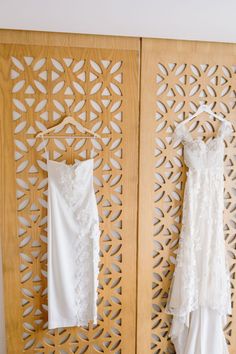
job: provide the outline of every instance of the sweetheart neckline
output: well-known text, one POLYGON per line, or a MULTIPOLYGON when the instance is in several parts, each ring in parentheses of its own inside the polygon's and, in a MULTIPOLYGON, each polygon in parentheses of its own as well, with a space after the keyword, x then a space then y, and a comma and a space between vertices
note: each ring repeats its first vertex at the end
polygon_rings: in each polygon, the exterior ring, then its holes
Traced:
POLYGON ((197 144, 197 145, 202 152, 207 153, 214 150, 215 152, 215 149, 223 146, 224 139, 220 136, 217 137, 211 138, 209 140, 205 141, 201 138, 196 138, 189 141, 182 142, 184 146, 184 151, 186 147, 186 149, 190 149, 191 151, 191 144, 193 145, 197 144), (221 142, 220 144, 218 143, 221 142))
POLYGON ((211 138, 210 138, 206 141, 199 137, 200 138, 197 138, 193 139, 193 137, 190 141, 186 141, 185 143, 186 145, 186 143, 189 144, 197 142, 201 142, 202 143, 206 146, 211 142, 220 140, 223 141, 221 137, 220 136, 216 136, 211 138))

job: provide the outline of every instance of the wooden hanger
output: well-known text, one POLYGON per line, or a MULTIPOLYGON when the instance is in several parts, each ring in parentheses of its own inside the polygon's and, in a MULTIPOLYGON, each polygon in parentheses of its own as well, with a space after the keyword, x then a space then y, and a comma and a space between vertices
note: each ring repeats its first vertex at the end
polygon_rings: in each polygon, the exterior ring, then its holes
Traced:
POLYGON ((57 124, 52 127, 47 129, 47 130, 39 132, 36 136, 36 138, 43 138, 45 134, 47 134, 54 131, 55 129, 59 129, 61 130, 66 126, 64 125, 70 124, 77 128, 80 132, 82 130, 83 133, 87 132, 88 133, 92 135, 88 136, 74 134, 72 135, 67 134, 63 135, 58 134, 52 135, 48 135, 47 138, 73 138, 77 137, 84 138, 101 138, 101 136, 93 131, 86 128, 78 122, 71 116, 66 116, 61 123, 57 124))

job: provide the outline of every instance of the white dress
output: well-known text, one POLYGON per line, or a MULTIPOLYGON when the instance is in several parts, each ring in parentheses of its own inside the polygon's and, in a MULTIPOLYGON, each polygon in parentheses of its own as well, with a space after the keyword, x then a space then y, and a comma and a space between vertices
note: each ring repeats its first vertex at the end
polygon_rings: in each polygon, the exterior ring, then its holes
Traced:
POLYGON ((206 142, 199 138, 193 139, 185 125, 177 125, 174 134, 174 140, 184 144, 184 160, 188 168, 184 196, 182 226, 177 254, 175 267, 165 311, 173 316, 170 335, 175 347, 177 354, 224 354, 228 353, 226 342, 224 337, 223 328, 226 323, 226 315, 231 314, 230 281, 229 270, 223 232, 224 186, 224 140, 232 131, 231 125, 227 120, 221 123, 216 137, 211 139, 206 142))
POLYGON ((96 200, 93 185, 93 159, 82 161, 78 161, 72 165, 51 160, 47 160, 48 172, 48 329, 63 327, 79 326, 88 325, 88 321, 92 321, 95 325, 97 322, 97 308, 96 304, 97 298, 99 250, 99 220, 96 200))

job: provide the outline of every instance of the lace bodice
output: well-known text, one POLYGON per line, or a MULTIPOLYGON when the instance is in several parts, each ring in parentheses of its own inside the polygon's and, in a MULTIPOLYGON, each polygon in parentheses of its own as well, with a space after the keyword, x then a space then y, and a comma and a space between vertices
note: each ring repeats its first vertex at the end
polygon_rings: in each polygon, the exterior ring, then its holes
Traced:
POLYGON ((191 134, 188 130, 184 124, 178 124, 175 130, 173 135, 173 139, 174 143, 181 142, 184 144, 184 159, 187 167, 194 169, 212 169, 223 168, 224 144, 224 139, 230 135, 233 131, 232 127, 230 122, 225 120, 221 124, 215 137, 212 138, 207 141, 205 141, 200 138, 193 139, 191 134))

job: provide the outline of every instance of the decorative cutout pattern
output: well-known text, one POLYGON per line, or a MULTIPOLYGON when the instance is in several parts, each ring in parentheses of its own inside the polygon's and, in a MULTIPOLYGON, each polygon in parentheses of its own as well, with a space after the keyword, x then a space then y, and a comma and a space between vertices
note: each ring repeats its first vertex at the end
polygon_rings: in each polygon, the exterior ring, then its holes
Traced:
MULTIPOLYGON (((123 259, 128 265, 125 253, 127 238, 124 239, 123 217, 128 211, 124 209, 124 193, 129 194, 126 188, 128 163, 124 167, 124 159, 129 154, 127 142, 124 138, 130 123, 124 115, 128 113, 123 101, 128 99, 127 80, 124 85, 124 78, 128 73, 128 55, 122 51, 114 54, 110 51, 77 49, 63 50, 63 56, 56 50, 39 51, 35 46, 28 49, 15 48, 11 56, 12 115, 14 131, 17 211, 18 241, 20 256, 20 284, 22 296, 21 307, 22 346, 18 351, 29 353, 110 353, 119 354, 126 345, 123 335, 124 315, 123 311, 124 297, 134 298, 135 293, 123 293, 123 279, 127 270, 123 268, 123 259), (98 310, 98 325, 68 329, 47 330, 47 173, 45 144, 51 159, 73 163, 78 160, 94 157, 94 183, 100 218, 100 227, 102 231, 100 243, 100 264, 98 310), (87 127, 102 136, 102 140, 90 139, 45 139, 45 143, 35 137, 36 133, 59 122, 66 115, 72 115, 87 127)), ((61 134, 71 134, 73 129, 67 126, 61 134)), ((135 193, 132 197, 134 205, 137 203, 135 193)), ((135 240, 135 230, 130 236, 135 240)), ((132 280, 135 284, 135 273, 132 280)), ((135 64, 134 71, 138 69, 135 64)))
MULTIPOLYGON (((152 318, 152 331, 151 350, 152 354, 167 353, 174 353, 174 349, 168 337, 171 318, 163 312, 166 302, 171 277, 173 273, 181 223, 184 187, 186 176, 186 171, 183 159, 182 145, 174 146, 171 136, 174 128, 174 123, 180 122, 190 114, 195 112, 199 104, 209 104, 215 112, 230 120, 235 113, 236 95, 234 88, 236 83, 236 70, 234 66, 203 64, 195 64, 178 62, 170 63, 163 60, 156 65, 156 88, 155 137, 155 168, 154 191, 155 196, 154 209, 153 257, 152 318)), ((235 217, 234 213, 236 202, 236 197, 234 192, 235 168, 235 161, 233 151, 235 147, 235 137, 227 140, 225 153, 225 238, 231 263, 232 292, 235 285, 235 217)), ((201 135, 205 138, 209 138, 213 135, 219 124, 202 115, 200 122, 197 118, 189 123, 189 128, 193 135, 201 135)), ((233 333, 232 320, 229 317, 225 332, 228 345, 232 351, 231 342, 233 333)))

